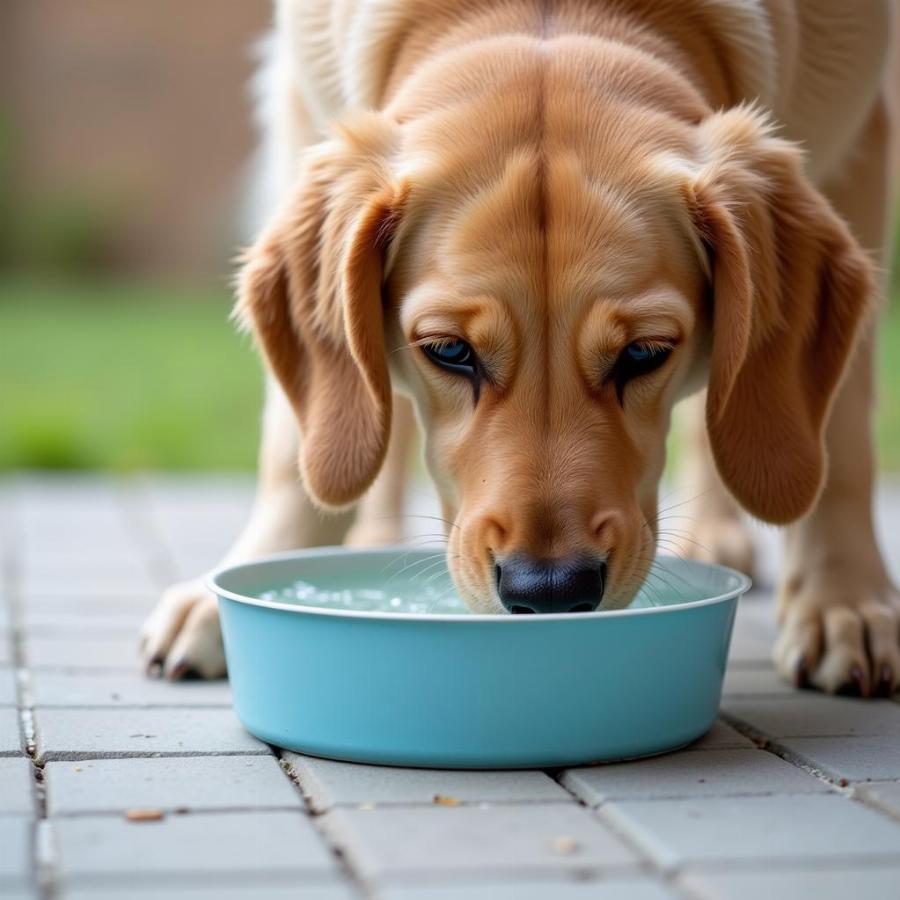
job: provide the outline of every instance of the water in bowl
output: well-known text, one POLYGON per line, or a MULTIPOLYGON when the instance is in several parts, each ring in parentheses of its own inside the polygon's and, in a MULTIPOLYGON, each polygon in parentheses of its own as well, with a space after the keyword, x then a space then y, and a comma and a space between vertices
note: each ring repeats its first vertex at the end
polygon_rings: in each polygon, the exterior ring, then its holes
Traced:
MULTIPOLYGON (((313 573, 305 579, 300 579, 259 592, 257 596, 263 600, 292 605, 325 609, 422 614, 471 614, 470 610, 457 594, 442 557, 407 564, 401 556, 384 570, 345 571, 343 577, 336 576, 332 569, 327 578, 317 579, 313 573)), ((664 582, 659 574, 652 574, 629 606, 633 609, 671 605, 701 596, 696 587, 675 581, 670 573, 664 582)))
POLYGON ((285 586, 260 593, 260 599, 281 603, 328 609, 424 614, 467 614, 471 611, 457 595, 448 574, 443 573, 435 579, 418 581, 414 578, 399 580, 393 584, 388 576, 384 588, 350 586, 337 589, 326 589, 304 580, 297 580, 285 586))

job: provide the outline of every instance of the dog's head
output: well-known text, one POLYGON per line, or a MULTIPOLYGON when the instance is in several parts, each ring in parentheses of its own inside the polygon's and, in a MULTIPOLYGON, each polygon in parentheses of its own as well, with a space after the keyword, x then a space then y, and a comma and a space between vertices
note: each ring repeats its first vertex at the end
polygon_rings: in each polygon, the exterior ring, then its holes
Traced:
POLYGON ((675 118, 646 103, 608 104, 602 122, 583 113, 595 99, 573 86, 565 103, 546 104, 546 72, 539 87, 510 89, 501 102, 479 95, 478 78, 458 87, 468 102, 427 107, 428 96, 405 96, 384 114, 367 113, 306 155, 296 193, 249 253, 241 278, 238 314, 252 326, 303 427, 301 471, 309 492, 326 506, 354 502, 373 481, 386 454, 393 386, 412 395, 426 436, 426 458, 450 521, 449 562, 458 587, 471 606, 479 611, 572 610, 626 605, 646 575, 654 551, 657 493, 671 408, 678 398, 708 382, 707 424, 721 477, 746 510, 772 523, 794 520, 813 505, 824 477, 823 428, 833 394, 850 355, 871 287, 868 261, 834 212, 805 178, 798 150, 774 136, 760 115, 745 107, 709 116, 688 108, 675 118))

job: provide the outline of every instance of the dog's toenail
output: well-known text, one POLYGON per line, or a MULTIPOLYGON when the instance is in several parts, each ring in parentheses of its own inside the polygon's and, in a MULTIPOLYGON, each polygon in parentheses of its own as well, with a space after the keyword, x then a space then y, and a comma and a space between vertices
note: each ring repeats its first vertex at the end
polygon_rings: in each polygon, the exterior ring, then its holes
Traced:
POLYGON ((801 656, 794 666, 794 683, 796 687, 801 688, 806 687, 808 682, 808 670, 806 658, 805 656, 801 656))
POLYGON ((186 677, 192 668, 188 660, 182 658, 170 668, 167 674, 167 678, 171 681, 181 680, 186 677))
POLYGON ((147 663, 145 669, 146 674, 150 677, 160 677, 162 673, 164 658, 158 655, 150 659, 147 663))
POLYGON ((859 696, 865 696, 865 678, 862 669, 858 666, 854 666, 851 670, 851 679, 859 696))

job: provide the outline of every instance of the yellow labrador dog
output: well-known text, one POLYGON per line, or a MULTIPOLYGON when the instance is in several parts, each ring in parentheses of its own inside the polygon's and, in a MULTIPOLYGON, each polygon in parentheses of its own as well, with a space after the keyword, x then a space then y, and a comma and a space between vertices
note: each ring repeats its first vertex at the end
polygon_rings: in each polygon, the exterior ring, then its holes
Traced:
MULTIPOLYGON (((784 678, 830 691, 888 693, 900 683, 899 603, 876 544, 872 520, 872 321, 888 229, 886 58, 891 31, 891 2, 833 0, 280 0, 264 77, 265 173, 279 202, 241 271, 236 317, 255 334, 271 373, 256 506, 229 562, 298 546, 342 541, 352 521, 348 509, 368 491, 350 540, 387 539, 398 508, 409 410, 394 391, 412 400, 448 524, 448 559, 458 590, 475 611, 521 613, 622 607, 641 585, 654 552, 658 487, 672 406, 708 386, 695 438, 704 509, 695 536, 717 559, 749 565, 749 547, 731 498, 756 517, 788 527, 775 661, 784 678)), ((197 581, 169 590, 142 632, 147 667, 172 677, 225 672, 215 604, 197 581)))

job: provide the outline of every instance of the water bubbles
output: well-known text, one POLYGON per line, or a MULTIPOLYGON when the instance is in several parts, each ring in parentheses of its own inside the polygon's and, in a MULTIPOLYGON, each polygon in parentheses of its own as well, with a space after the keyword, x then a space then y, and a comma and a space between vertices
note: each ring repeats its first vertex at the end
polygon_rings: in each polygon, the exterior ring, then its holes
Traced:
POLYGON ((448 584, 421 583, 411 580, 402 586, 392 585, 390 590, 374 589, 370 587, 361 588, 325 589, 308 582, 298 580, 281 588, 261 592, 258 598, 267 601, 326 609, 427 614, 467 614, 469 610, 448 584))

